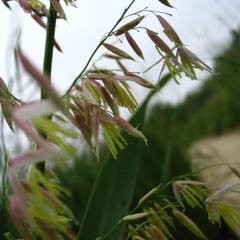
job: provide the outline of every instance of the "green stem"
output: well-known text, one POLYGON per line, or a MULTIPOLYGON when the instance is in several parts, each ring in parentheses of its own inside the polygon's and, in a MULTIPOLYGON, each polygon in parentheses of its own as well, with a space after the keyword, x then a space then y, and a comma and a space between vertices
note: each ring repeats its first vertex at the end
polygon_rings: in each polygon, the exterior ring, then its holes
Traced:
MULTIPOLYGON (((50 79, 51 78, 52 64, 53 54, 55 34, 56 22, 57 17, 57 13, 52 4, 50 6, 48 19, 47 26, 46 38, 45 49, 44 60, 43 67, 43 71, 49 78, 50 79)), ((44 93, 44 89, 41 89, 41 99, 47 98, 48 96, 44 93)))
POLYGON ((129 7, 125 8, 122 14, 118 20, 112 28, 108 33, 99 43, 92 53, 86 64, 82 70, 79 74, 74 80, 69 88, 64 95, 64 97, 68 94, 77 82, 79 79, 83 74, 89 65, 91 61, 95 54, 102 45, 107 39, 109 37, 110 37, 117 26, 123 19, 128 11, 131 7, 135 1, 136 0, 134 0, 127 6, 129 7))
MULTIPOLYGON (((43 72, 45 76, 46 74, 50 80, 51 78, 52 67, 53 53, 55 37, 55 32, 57 16, 57 12, 51 3, 50 5, 49 14, 47 21, 46 40, 45 45, 45 49, 43 67, 43 72)), ((44 172, 45 168, 45 162, 41 162, 37 164, 37 168, 42 172, 44 172)), ((44 89, 41 89, 41 99, 49 98, 48 97, 45 92, 44 89)), ((42 136, 45 137, 47 136, 42 136)))

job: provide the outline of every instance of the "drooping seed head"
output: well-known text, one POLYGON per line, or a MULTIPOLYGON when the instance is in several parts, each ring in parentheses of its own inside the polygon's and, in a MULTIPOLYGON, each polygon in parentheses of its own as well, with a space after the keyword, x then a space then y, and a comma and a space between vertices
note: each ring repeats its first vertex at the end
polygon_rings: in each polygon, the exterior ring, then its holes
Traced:
POLYGON ((134 28, 135 27, 145 18, 145 16, 141 16, 129 22, 121 27, 116 31, 115 35, 118 36, 124 33, 124 32, 134 28))
POLYGON ((156 44, 156 46, 160 48, 160 50, 167 54, 170 57, 175 57, 172 51, 164 41, 154 32, 148 29, 146 30, 148 35, 152 41, 156 44))
POLYGON ((134 60, 134 58, 129 55, 129 54, 122 50, 118 48, 111 44, 105 43, 103 43, 103 46, 111 52, 122 57, 127 59, 135 61, 134 60))
POLYGON ((164 18, 159 15, 157 15, 157 17, 160 23, 164 29, 165 34, 167 35, 169 39, 177 44, 178 44, 182 45, 182 41, 180 39, 178 35, 174 29, 172 27, 164 18))

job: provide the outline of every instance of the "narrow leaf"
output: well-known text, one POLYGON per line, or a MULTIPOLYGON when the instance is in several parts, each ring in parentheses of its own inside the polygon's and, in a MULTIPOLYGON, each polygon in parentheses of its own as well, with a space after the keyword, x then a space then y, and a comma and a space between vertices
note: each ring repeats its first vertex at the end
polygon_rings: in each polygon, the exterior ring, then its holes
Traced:
POLYGON ((56 40, 54 38, 54 45, 57 50, 62 53, 62 50, 60 46, 56 40))

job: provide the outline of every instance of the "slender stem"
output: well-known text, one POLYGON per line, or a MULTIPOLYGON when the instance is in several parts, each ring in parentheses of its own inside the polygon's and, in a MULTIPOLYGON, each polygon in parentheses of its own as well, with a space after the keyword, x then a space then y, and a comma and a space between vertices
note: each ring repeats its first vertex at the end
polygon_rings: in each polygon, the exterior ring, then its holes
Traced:
MULTIPOLYGON (((44 60, 43 67, 43 71, 49 78, 49 79, 51 78, 52 64, 53 55, 54 43, 55 30, 56 26, 57 13, 52 4, 50 6, 48 19, 47 26, 46 38, 45 49, 44 60)), ((41 89, 41 99, 47 98, 46 94, 44 93, 44 89, 41 89)))
POLYGON ((117 26, 123 19, 126 14, 135 1, 136 0, 134 0, 127 6, 129 7, 125 8, 122 14, 118 20, 112 28, 108 33, 99 43, 92 53, 86 64, 82 70, 79 74, 74 80, 69 88, 64 95, 65 96, 69 93, 74 86, 85 71, 89 65, 91 61, 95 54, 102 45, 107 39, 109 37, 110 37, 117 26))
MULTIPOLYGON (((55 34, 56 23, 57 17, 57 13, 52 4, 51 2, 50 4, 49 15, 47 21, 46 40, 45 45, 45 49, 43 67, 43 73, 48 76, 49 79, 51 79, 52 66, 53 54, 55 34)), ((44 172, 45 168, 45 162, 41 162, 37 164, 37 168, 42 172, 44 172)), ((41 89, 41 99, 43 99, 48 98, 48 97, 45 92, 44 89, 41 89)), ((47 136, 42 136, 45 137, 47 136)))

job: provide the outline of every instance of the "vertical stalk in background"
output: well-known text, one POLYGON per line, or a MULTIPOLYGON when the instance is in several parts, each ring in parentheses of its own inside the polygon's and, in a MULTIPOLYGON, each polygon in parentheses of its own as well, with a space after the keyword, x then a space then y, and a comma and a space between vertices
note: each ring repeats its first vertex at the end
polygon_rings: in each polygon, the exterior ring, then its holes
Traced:
MULTIPOLYGON (((51 2, 50 4, 49 15, 47 21, 47 27, 46 36, 45 49, 43 67, 43 73, 45 74, 51 79, 52 62, 53 56, 54 43, 55 35, 56 21, 57 17, 57 13, 55 9, 52 4, 51 2)), ((44 93, 44 89, 41 89, 41 99, 47 98, 48 96, 44 93)))
MULTIPOLYGON (((53 6, 51 2, 50 1, 49 15, 47 19, 47 25, 46 36, 45 49, 43 67, 43 74, 46 75, 51 79, 52 64, 53 56, 54 42, 55 36, 55 32, 57 16, 57 12, 53 6)), ((43 162, 37 164, 37 168, 42 172, 44 172, 45 167, 45 163, 43 162)), ((41 88, 41 99, 43 99, 48 98, 48 97, 45 92, 44 89, 41 88)))

